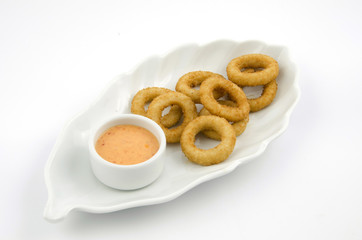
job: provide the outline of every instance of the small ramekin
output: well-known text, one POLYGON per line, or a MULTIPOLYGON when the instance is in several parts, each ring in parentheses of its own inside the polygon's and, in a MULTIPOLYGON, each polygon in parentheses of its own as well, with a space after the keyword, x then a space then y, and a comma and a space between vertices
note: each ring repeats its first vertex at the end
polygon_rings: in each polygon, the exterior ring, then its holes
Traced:
POLYGON ((89 140, 90 162, 94 175, 104 184, 110 187, 122 190, 130 190, 142 188, 150 184, 160 176, 164 167, 164 157, 163 157, 166 147, 166 139, 163 131, 160 126, 150 119, 139 115, 131 114, 122 114, 122 115, 110 118, 95 128, 91 131, 89 140), (142 127, 150 131, 157 139, 159 143, 159 150, 149 159, 141 163, 130 165, 120 165, 109 162, 102 158, 95 150, 95 144, 100 135, 109 128, 119 124, 133 125, 142 127))

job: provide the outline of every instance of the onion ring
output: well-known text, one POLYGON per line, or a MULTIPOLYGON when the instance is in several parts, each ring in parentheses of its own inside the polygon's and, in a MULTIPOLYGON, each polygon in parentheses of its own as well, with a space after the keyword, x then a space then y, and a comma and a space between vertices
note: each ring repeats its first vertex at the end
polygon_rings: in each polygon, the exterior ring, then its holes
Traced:
POLYGON ((201 83, 200 90, 200 98, 201 102, 204 106, 211 114, 219 116, 224 118, 229 121, 236 122, 246 118, 248 116, 250 109, 246 96, 242 89, 235 84, 223 78, 217 78, 211 77, 201 83), (229 97, 236 103, 236 107, 232 107, 218 103, 215 99, 212 94, 215 89, 221 89, 225 90, 229 97))
POLYGON ((269 56, 261 54, 248 54, 232 59, 227 66, 227 75, 229 80, 235 83, 240 86, 250 86, 265 85, 271 81, 276 79, 279 73, 279 68, 278 63, 276 60, 269 56), (262 68, 261 71, 250 72, 241 70, 247 68, 262 68))
MULTIPOLYGON (((248 122, 249 122, 249 114, 247 117, 240 121, 236 122, 234 122, 231 124, 234 129, 236 137, 242 134, 245 130, 248 122)), ((219 140, 221 140, 220 135, 216 132, 212 130, 204 130, 202 133, 206 136, 212 139, 219 140)), ((225 100, 219 100, 218 102, 223 105, 233 106, 237 106, 236 105, 234 102, 225 100)), ((202 108, 200 112, 199 111, 199 116, 205 116, 210 115, 210 113, 206 108, 202 108)))
MULTIPOLYGON (((146 103, 150 102, 155 98, 162 94, 163 94, 167 93, 172 91, 171 90, 166 88, 156 87, 149 87, 141 90, 137 92, 135 96, 133 98, 131 106, 131 112, 138 115, 147 116, 147 113, 144 107, 146 103)), ((169 113, 163 116, 161 120, 161 122, 165 127, 169 127, 173 126, 178 123, 182 116, 182 111, 180 107, 176 105, 172 106, 171 107, 169 113)))
POLYGON ((187 158, 191 161, 197 164, 205 166, 216 164, 221 162, 228 158, 232 152, 234 148, 236 140, 235 132, 232 126, 223 118, 216 116, 211 115, 209 116, 200 116, 196 118, 187 125, 182 134, 180 142, 181 144, 181 148, 187 158), (217 132, 221 137, 221 141, 216 147, 209 149, 200 149, 195 146, 195 138, 196 134, 207 129, 211 129, 217 132))
POLYGON ((181 93, 172 91, 168 93, 163 94, 155 98, 150 104, 147 112, 147 116, 161 126, 166 136, 167 143, 174 143, 179 142, 182 132, 188 123, 192 121, 193 119, 197 117, 197 111, 195 103, 191 99, 191 98, 181 93), (174 128, 168 129, 161 123, 162 111, 167 107, 171 105, 177 105, 181 107, 184 117, 182 123, 174 128))
POLYGON ((257 98, 248 98, 247 100, 250 106, 250 112, 256 112, 266 107, 271 104, 274 99, 275 98, 278 86, 276 80, 273 80, 267 84, 263 86, 263 90, 261 96, 257 98))
MULTIPOLYGON (((202 82, 207 79, 211 77, 219 77, 224 78, 222 75, 215 73, 207 71, 194 71, 185 74, 179 79, 176 85, 175 90, 184 94, 190 97, 196 103, 201 103, 200 101, 200 97, 199 90, 198 90, 193 87, 201 85, 202 82)), ((223 92, 217 91, 214 92, 214 97, 217 99, 223 96, 223 92)))

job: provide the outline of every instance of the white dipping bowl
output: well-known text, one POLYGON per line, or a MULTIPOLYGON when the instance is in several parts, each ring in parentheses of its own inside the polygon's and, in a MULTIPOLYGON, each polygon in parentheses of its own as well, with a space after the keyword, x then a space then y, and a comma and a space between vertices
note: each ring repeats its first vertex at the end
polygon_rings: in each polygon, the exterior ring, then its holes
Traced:
POLYGON ((164 166, 164 159, 163 155, 166 147, 166 139, 163 131, 159 125, 150 119, 139 115, 131 114, 122 114, 122 115, 111 118, 105 121, 91 131, 89 142, 90 158, 91 166, 95 176, 104 184, 115 189, 126 190, 131 190, 144 187, 150 184, 160 176, 164 166), (104 133, 107 129, 117 125, 133 125, 142 127, 150 131, 155 136, 159 143, 159 148, 155 155, 154 155, 149 159, 141 163, 130 165, 121 165, 112 163, 104 159, 96 152, 95 147, 96 142, 103 132, 104 133))

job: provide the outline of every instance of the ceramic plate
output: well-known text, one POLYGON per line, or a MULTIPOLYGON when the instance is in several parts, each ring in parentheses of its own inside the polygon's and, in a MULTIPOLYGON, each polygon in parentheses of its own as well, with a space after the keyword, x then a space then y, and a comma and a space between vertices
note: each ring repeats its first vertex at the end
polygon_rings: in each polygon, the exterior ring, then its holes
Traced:
MULTIPOLYGON (((238 166, 254 158, 263 153, 269 143, 283 132, 287 127, 290 115, 298 100, 300 91, 297 84, 297 66, 291 61, 287 47, 270 45, 257 41, 240 42, 221 40, 204 45, 190 44, 182 46, 163 56, 152 57, 143 62, 131 72, 117 76, 106 88, 100 96, 91 106, 71 120, 65 127, 58 138, 45 167, 45 180, 48 191, 48 199, 44 213, 45 219, 52 221, 63 219, 70 211, 75 210, 97 213, 111 212, 133 207, 156 204, 172 200, 201 183, 226 174, 232 171, 238 166), (92 173, 89 162, 88 141, 89 130, 100 121, 113 115, 124 113, 130 113, 130 106, 132 98, 137 91, 146 87, 155 86, 173 89, 179 77, 188 72, 198 70, 212 71, 226 76, 226 67, 229 61, 235 57, 250 53, 264 53, 274 58, 279 62, 280 73, 277 79, 278 85, 278 91, 275 99, 272 104, 262 111, 250 114, 250 121, 244 133, 238 137, 234 151, 226 161, 216 165, 205 167, 194 164, 187 160, 181 150, 179 144, 168 144, 165 155, 166 163, 163 173, 154 183, 142 189, 131 191, 122 191, 109 188, 98 181, 92 173)), ((247 95, 253 95, 257 91, 251 88, 246 90, 247 95)), ((204 145, 211 146, 216 144, 211 140, 205 140, 204 145)))

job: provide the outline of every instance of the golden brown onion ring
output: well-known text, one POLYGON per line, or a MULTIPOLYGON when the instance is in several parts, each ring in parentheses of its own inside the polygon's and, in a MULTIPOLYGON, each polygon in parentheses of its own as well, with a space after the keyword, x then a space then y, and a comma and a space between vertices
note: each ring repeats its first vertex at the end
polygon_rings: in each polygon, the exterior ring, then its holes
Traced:
POLYGON ((236 122, 246 118, 248 116, 250 109, 246 96, 242 89, 235 84, 223 78, 211 77, 204 81, 203 81, 200 87, 200 98, 201 102, 204 106, 211 114, 219 116, 224 118, 229 121, 236 122), (236 103, 236 107, 229 106, 220 104, 213 96, 213 91, 216 89, 223 89, 228 95, 230 99, 236 103))
POLYGON ((248 98, 248 102, 250 106, 250 112, 256 112, 266 107, 271 104, 274 99, 275 98, 278 86, 276 80, 273 80, 267 84, 263 86, 263 90, 261 96, 257 98, 248 98))
POLYGON ((232 126, 223 118, 216 116, 211 115, 209 116, 200 116, 196 118, 187 125, 182 134, 180 142, 181 144, 181 148, 187 158, 191 161, 200 165, 206 166, 216 164, 221 162, 228 158, 232 152, 234 148, 236 140, 235 132, 232 126), (210 149, 201 149, 195 146, 195 135, 204 130, 213 130, 217 132, 221 137, 221 142, 217 146, 210 149))
MULTIPOLYGON (((145 104, 150 102, 155 98, 161 95, 172 91, 169 89, 158 87, 149 87, 141 90, 137 92, 132 101, 131 110, 132 113, 144 116, 147 116, 147 113, 145 109, 145 104)), ((169 127, 173 126, 178 123, 182 115, 182 111, 180 107, 176 105, 172 106, 171 107, 169 113, 163 116, 161 120, 161 122, 165 127, 169 127)))
POLYGON ((172 91, 168 93, 163 94, 155 98, 150 104, 147 112, 147 116, 161 126, 166 136, 167 143, 174 143, 180 141, 181 134, 187 124, 197 117, 197 110, 195 104, 191 99, 191 98, 181 93, 172 91), (175 127, 170 129, 165 127, 161 122, 162 112, 166 107, 171 105, 177 105, 181 107, 183 114, 183 120, 181 124, 175 127))
MULTIPOLYGON (((224 78, 222 75, 215 73, 207 71, 194 71, 185 74, 179 79, 176 85, 175 90, 184 94, 190 97, 196 103, 201 103, 200 101, 200 97, 199 90, 198 90, 193 87, 201 85, 202 82, 207 79, 211 77, 217 77, 224 78)), ((214 97, 217 99, 223 96, 223 92, 217 91, 214 92, 214 97)))
POLYGON ((278 63, 276 60, 269 56, 261 54, 248 54, 232 59, 227 66, 227 75, 229 80, 235 83, 240 86, 250 86, 265 85, 271 81, 276 79, 279 73, 279 68, 278 63), (240 71, 247 68, 262 68, 262 70, 253 72, 245 71, 240 71))
MULTIPOLYGON (((246 118, 240 121, 236 122, 234 122, 231 124, 234 129, 236 137, 237 136, 241 135, 245 130, 248 122, 249 122, 249 114, 246 118)), ((212 130, 204 130, 202 133, 208 137, 217 140, 221 140, 220 135, 216 132, 212 130)), ((223 105, 226 105, 235 107, 236 105, 234 102, 230 101, 223 100, 219 100, 218 102, 223 105)), ((199 111, 199 116, 205 116, 210 115, 210 113, 206 108, 202 108, 200 112, 199 111)))

